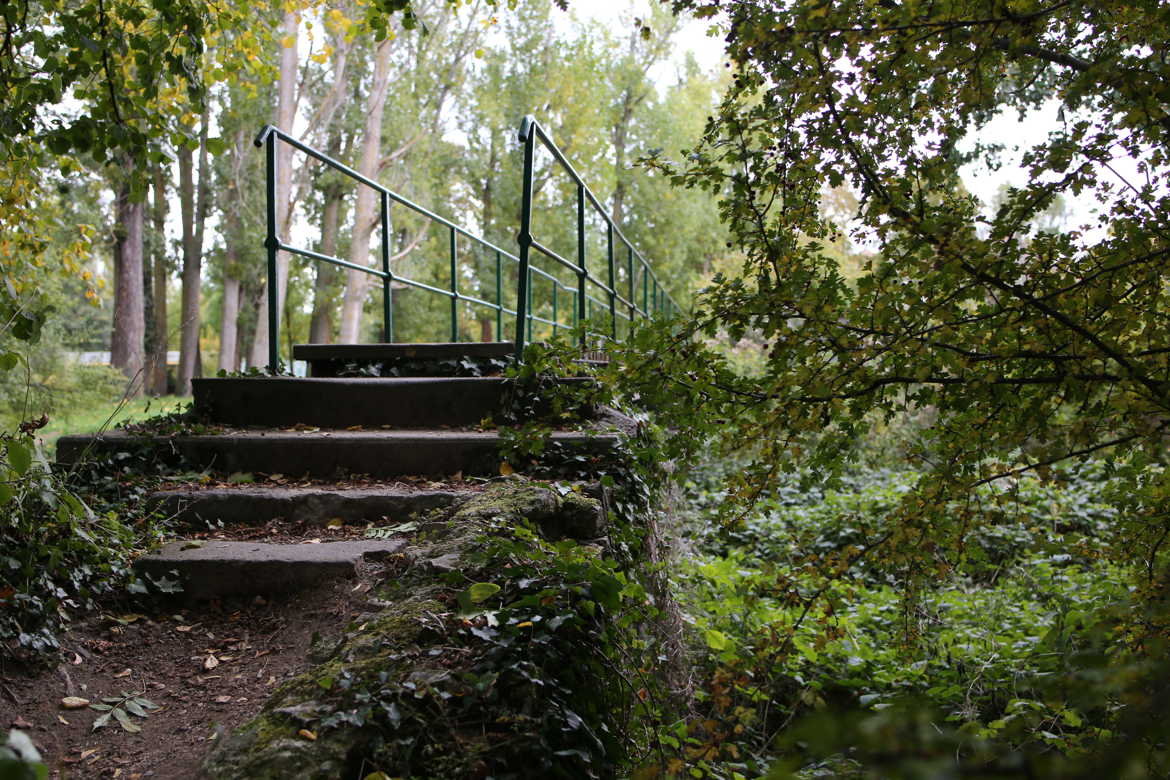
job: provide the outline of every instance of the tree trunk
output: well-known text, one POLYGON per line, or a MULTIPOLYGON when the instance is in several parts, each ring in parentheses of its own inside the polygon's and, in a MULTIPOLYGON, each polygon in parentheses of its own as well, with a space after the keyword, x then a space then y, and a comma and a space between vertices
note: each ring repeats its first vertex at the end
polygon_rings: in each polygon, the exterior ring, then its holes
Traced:
MULTIPOLYGON (((239 279, 225 273, 223 280, 221 315, 220 350, 218 368, 223 371, 234 372, 240 369, 237 329, 240 306, 241 285, 239 279)), ((234 246, 230 245, 226 248, 228 268, 237 260, 234 246)))
MULTIPOLYGON (((363 143, 358 172, 367 177, 373 177, 378 170, 383 114, 389 80, 391 43, 389 39, 379 42, 375 56, 374 78, 367 100, 363 143)), ((375 191, 368 187, 359 187, 355 205, 350 258, 351 263, 364 266, 369 264, 369 244, 374 225, 375 191)), ((340 339, 341 343, 358 343, 361 327, 361 318, 366 296, 368 274, 351 270, 347 272, 347 282, 341 317, 340 339)))
MULTIPOLYGON (((482 235, 489 240, 493 240, 492 223, 494 219, 494 195, 492 183, 497 172, 498 160, 497 132, 492 130, 490 136, 489 153, 487 173, 483 180, 481 192, 482 211, 481 216, 481 225, 482 235)), ((495 315, 491 310, 482 309, 479 316, 480 332, 480 340, 484 342, 495 341, 494 335, 495 315)), ((496 291, 492 288, 486 295, 480 296, 491 301, 496 291)))
POLYGON ((633 117, 635 101, 628 89, 623 95, 621 112, 615 125, 612 129, 612 139, 614 151, 615 167, 615 184, 612 200, 612 210, 611 217, 615 223, 621 226, 624 215, 624 202, 627 191, 627 181, 626 162, 628 135, 629 126, 633 117))
POLYGON ((151 318, 150 350, 147 356, 146 392, 155 397, 167 394, 167 357, 169 342, 167 311, 167 251, 165 230, 167 214, 166 183, 164 171, 161 165, 155 165, 153 171, 153 195, 152 224, 155 240, 150 244, 154 255, 150 274, 151 300, 149 312, 151 318))
MULTIPOLYGON (((313 343, 329 344, 333 342, 333 288, 338 277, 337 267, 329 263, 319 262, 316 267, 316 276, 313 297, 313 310, 311 319, 309 341, 313 343)), ((325 255, 336 256, 337 237, 343 193, 331 190, 325 193, 326 201, 324 208, 320 252, 325 255)))
POLYGON ((129 381, 127 392, 128 397, 138 397, 143 387, 145 319, 143 287, 143 233, 145 218, 145 204, 141 201, 132 201, 129 182, 136 172, 135 161, 128 159, 125 163, 121 181, 115 200, 114 295, 113 327, 111 341, 111 364, 125 375, 129 381))
POLYGON ((205 114, 200 137, 199 182, 197 187, 194 180, 194 165, 191 148, 181 146, 178 151, 183 256, 181 305, 180 350, 176 393, 182 396, 191 395, 191 379, 199 374, 199 351, 202 243, 206 193, 207 162, 206 143, 208 118, 205 114))
MULTIPOLYGON (((296 86, 298 77, 297 56, 299 17, 295 10, 284 13, 283 26, 283 38, 292 38, 292 45, 283 47, 281 53, 277 108, 275 123, 278 128, 286 132, 292 133, 296 107, 296 86)), ((276 224, 281 227, 288 221, 292 205, 289 201, 291 186, 291 146, 281 143, 277 147, 276 224)), ((266 289, 261 296, 249 363, 254 366, 265 366, 268 361, 268 299, 266 289)), ((281 312, 287 286, 289 259, 287 253, 280 252, 277 257, 277 310, 281 312)))

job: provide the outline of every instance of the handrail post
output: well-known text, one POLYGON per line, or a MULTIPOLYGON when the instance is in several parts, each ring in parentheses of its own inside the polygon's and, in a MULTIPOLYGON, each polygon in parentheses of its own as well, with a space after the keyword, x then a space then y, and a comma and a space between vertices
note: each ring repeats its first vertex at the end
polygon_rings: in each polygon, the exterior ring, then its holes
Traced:
POLYGON ((611 339, 617 340, 616 292, 615 281, 616 276, 615 271, 614 240, 613 224, 607 222, 607 244, 609 304, 611 323, 611 339))
POLYGON ((503 316, 501 263, 501 253, 497 250, 495 254, 496 301, 496 341, 502 341, 502 324, 503 316))
POLYGON ((267 235, 265 243, 267 254, 268 346, 268 369, 270 373, 276 373, 279 366, 279 325, 278 256, 279 240, 277 234, 276 199, 277 158, 276 149, 277 133, 269 132, 265 140, 267 177, 266 184, 267 205, 266 203, 267 235))
MULTIPOLYGON (((583 184, 578 184, 577 191, 578 263, 579 269, 578 276, 577 305, 575 310, 579 322, 586 322, 586 313, 585 309, 587 268, 586 263, 585 218, 585 197, 583 184)), ((582 327, 580 337, 581 341, 580 346, 583 351, 586 346, 586 337, 584 328, 582 327)))
POLYGON ((645 263, 641 264, 642 276, 642 307, 643 311, 647 317, 649 316, 648 295, 648 269, 645 263))
POLYGON ((637 311, 636 296, 635 271, 633 251, 633 248, 627 244, 627 262, 628 282, 629 306, 630 312, 629 325, 631 330, 636 320, 637 311))
POLYGON ((390 266, 391 246, 391 227, 389 213, 389 198, 387 192, 381 192, 381 199, 382 260, 383 304, 383 338, 386 343, 393 343, 393 317, 392 284, 393 279, 390 266))
POLYGON ((456 230, 452 227, 449 232, 450 236, 450 260, 451 300, 450 304, 451 312, 451 342, 458 342, 458 287, 457 283, 458 269, 457 238, 456 230))
POLYGON ((520 133, 520 141, 524 144, 521 225, 518 237, 519 253, 517 308, 517 323, 515 357, 517 363, 521 362, 525 343, 525 328, 528 311, 527 299, 530 292, 529 275, 530 249, 532 241, 531 227, 532 217, 534 148, 536 137, 535 120, 531 117, 525 117, 520 133))

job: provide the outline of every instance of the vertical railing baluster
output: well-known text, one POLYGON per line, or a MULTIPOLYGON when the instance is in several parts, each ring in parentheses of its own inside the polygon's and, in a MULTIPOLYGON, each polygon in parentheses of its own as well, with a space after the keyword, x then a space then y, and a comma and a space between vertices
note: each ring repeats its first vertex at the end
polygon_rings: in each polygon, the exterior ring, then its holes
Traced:
POLYGON ((277 132, 269 132, 266 141, 266 158, 267 178, 266 185, 267 203, 266 207, 267 229, 267 236, 265 244, 267 252, 268 347, 268 368, 271 373, 277 373, 280 361, 278 341, 279 315, 278 265, 277 261, 279 242, 276 221, 276 183, 278 162, 276 152, 277 132))
MULTIPOLYGON (((585 303, 587 270, 586 259, 585 224, 585 190, 584 185, 579 183, 577 191, 578 267, 579 265, 578 278, 577 303, 576 312, 580 320, 585 320, 585 303)), ((583 351, 586 344, 586 336, 583 328, 580 335, 580 346, 583 351)))
POLYGON ((642 307, 643 313, 647 316, 649 315, 648 296, 648 268, 644 263, 640 263, 642 274, 642 307))
POLYGON ((617 340, 616 288, 615 260, 614 251, 614 236, 613 225, 607 221, 607 249, 608 271, 608 294, 611 324, 611 338, 617 340))
POLYGON ((500 250, 496 250, 495 255, 496 306, 496 341, 502 341, 503 306, 502 299, 502 263, 500 250))
POLYGON ((451 342, 459 342, 458 329, 458 285, 457 281, 458 271, 457 236, 455 229, 451 227, 449 232, 450 238, 450 274, 451 296, 450 300, 451 316, 451 342))
POLYGON ((552 284, 552 318, 553 324, 552 326, 553 338, 557 337, 558 329, 558 290, 560 286, 555 279, 552 284))
POLYGON ((392 233, 389 215, 389 197, 387 192, 381 191, 382 269, 383 295, 383 340, 387 343, 393 342, 393 322, 392 283, 393 279, 390 267, 392 233))
MULTIPOLYGON (((530 290, 529 275, 530 249, 532 241, 531 227, 532 217, 533 182, 533 161, 536 129, 533 117, 526 117, 520 131, 520 140, 524 145, 521 224, 518 238, 519 250, 518 290, 517 301, 517 326, 515 359, 518 363, 522 360, 525 338, 526 315, 528 311, 527 301, 530 290)), ((527 322, 530 331, 531 323, 527 322)))
POLYGON ((526 286, 527 294, 526 308, 527 310, 527 338, 530 343, 533 338, 533 320, 532 301, 533 295, 532 272, 530 267, 527 272, 528 277, 526 286))
POLYGON ((627 263, 629 304, 630 314, 628 326, 632 330, 636 318, 637 312, 635 278, 635 271, 633 249, 627 242, 627 263))

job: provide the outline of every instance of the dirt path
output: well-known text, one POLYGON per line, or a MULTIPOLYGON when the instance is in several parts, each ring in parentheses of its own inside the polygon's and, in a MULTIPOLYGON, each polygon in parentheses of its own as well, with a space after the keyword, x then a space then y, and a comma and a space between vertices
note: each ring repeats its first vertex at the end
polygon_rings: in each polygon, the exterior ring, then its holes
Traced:
POLYGON ((62 662, 57 668, 36 670, 0 667, 0 726, 21 728, 33 738, 55 778, 198 778, 200 762, 213 740, 251 718, 276 686, 308 667, 313 635, 334 636, 362 609, 363 595, 377 574, 377 566, 365 566, 357 580, 340 580, 294 596, 189 606, 161 604, 149 614, 113 611, 76 626, 63 638, 62 662), (101 713, 87 707, 72 710, 62 707, 64 697, 81 697, 93 703, 124 693, 139 694, 160 708, 142 718, 127 712, 127 719, 142 731, 128 733, 115 718, 95 732, 91 726, 101 713))

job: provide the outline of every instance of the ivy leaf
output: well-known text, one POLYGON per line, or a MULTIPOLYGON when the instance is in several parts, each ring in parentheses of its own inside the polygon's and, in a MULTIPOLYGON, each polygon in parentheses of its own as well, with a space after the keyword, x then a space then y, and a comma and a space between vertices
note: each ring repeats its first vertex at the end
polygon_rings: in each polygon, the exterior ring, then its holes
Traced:
POLYGON ((115 708, 112 712, 114 717, 125 731, 132 733, 139 733, 142 729, 132 722, 126 711, 120 708, 115 708))
POLYGON ((472 612, 475 606, 482 603, 501 590, 500 586, 493 583, 475 583, 458 595, 457 600, 461 614, 467 614, 472 612))
POLYGON ((730 639, 723 633, 717 630, 712 629, 708 629, 703 631, 704 638, 709 648, 718 652, 728 649, 731 645, 730 639))
POLYGON ((31 448, 27 447, 23 442, 13 440, 7 443, 8 460, 13 469, 18 476, 23 476, 27 473, 31 466, 32 460, 32 453, 31 448))

